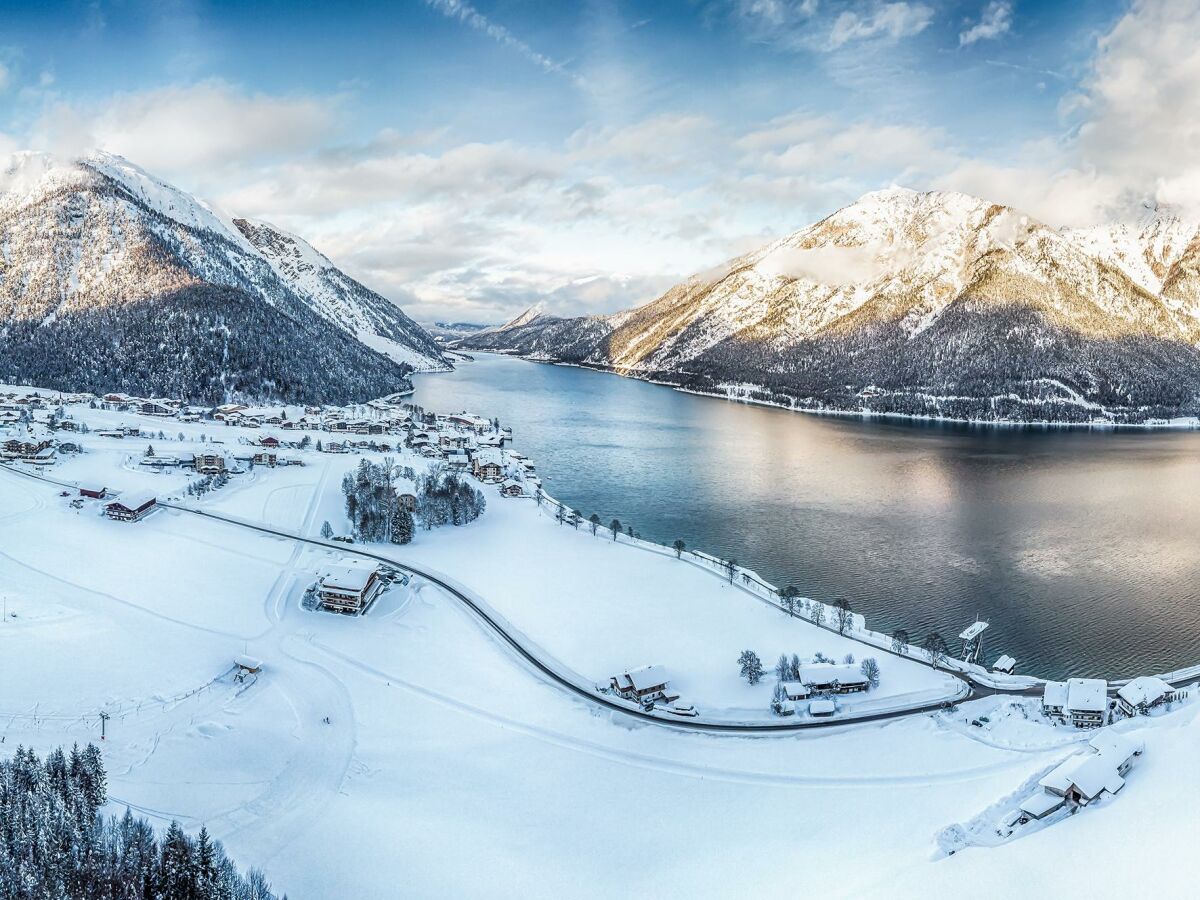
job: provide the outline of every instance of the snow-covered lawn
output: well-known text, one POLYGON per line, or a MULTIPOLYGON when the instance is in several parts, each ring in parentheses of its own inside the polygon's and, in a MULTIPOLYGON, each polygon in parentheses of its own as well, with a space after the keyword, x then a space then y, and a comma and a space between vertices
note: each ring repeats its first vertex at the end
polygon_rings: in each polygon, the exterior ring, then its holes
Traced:
MULTIPOLYGON (((0 589, 10 613, 0 628, 0 752, 97 739, 101 707, 112 711, 104 751, 114 805, 213 832, 242 864, 264 866, 276 887, 294 898, 724 896, 922 897, 970 891, 987 896, 1030 895, 1187 896, 1200 873, 1195 852, 1197 705, 1185 702, 1163 716, 1123 723, 1147 744, 1121 793, 1058 823, 991 847, 973 846, 947 858, 938 851, 938 835, 949 826, 974 822, 1030 778, 1072 752, 1085 734, 1048 724, 1029 701, 989 698, 951 712, 795 734, 747 737, 682 733, 604 711, 541 680, 453 600, 426 582, 392 589, 361 619, 306 612, 299 597, 330 552, 165 509, 132 526, 104 520, 93 503, 76 512, 54 487, 2 471, 0 475, 0 589), (264 673, 244 686, 227 674, 235 654, 262 657, 264 673)), ((736 654, 753 648, 769 669, 779 653, 876 656, 883 671, 878 698, 939 689, 942 676, 790 618, 694 566, 557 525, 528 502, 489 495, 489 510, 472 526, 419 533, 414 544, 386 552, 443 571, 476 591, 564 663, 595 680, 648 661, 668 666, 685 698, 713 715, 765 717, 773 675, 755 689, 737 678, 736 654)), ((358 458, 308 454, 309 466, 256 472, 199 501, 208 508, 314 534, 325 519, 341 528, 340 476, 358 458)), ((46 474, 133 490, 188 482, 183 474, 158 475, 123 466, 141 442, 120 452, 93 448, 46 474)))

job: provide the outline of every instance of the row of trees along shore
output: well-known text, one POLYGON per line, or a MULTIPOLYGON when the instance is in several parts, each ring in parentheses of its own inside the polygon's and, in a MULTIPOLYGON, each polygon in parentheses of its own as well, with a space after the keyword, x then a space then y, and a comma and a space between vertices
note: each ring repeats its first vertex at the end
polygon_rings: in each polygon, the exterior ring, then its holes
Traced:
POLYGON ((11 758, 0 762, 0 897, 4 900, 256 900, 276 900, 265 877, 255 868, 243 876, 218 842, 211 839, 204 828, 193 839, 174 820, 160 837, 145 819, 133 816, 128 808, 122 817, 100 815, 108 800, 105 771, 99 750, 91 743, 81 751, 76 745, 68 754, 56 748, 42 761, 31 748, 18 747, 11 758))
MULTIPOLYGON (((547 500, 555 505, 555 518, 560 525, 569 524, 577 529, 585 523, 594 537, 603 529, 610 533, 614 542, 622 534, 634 540, 641 540, 641 535, 630 525, 624 525, 615 517, 605 526, 601 517, 595 512, 585 519, 581 512, 571 509, 539 489, 535 497, 540 505, 547 500)), ((815 625, 826 626, 826 604, 801 597, 798 589, 792 585, 777 589, 755 578, 743 570, 740 575, 746 584, 755 583, 777 598, 782 609, 790 615, 808 617, 815 625)), ((737 559, 721 559, 701 554, 694 550, 689 551, 684 540, 676 538, 671 546, 678 560, 686 552, 719 566, 732 584, 740 571, 737 559)), ((936 668, 940 668, 946 661, 948 646, 941 633, 934 631, 926 635, 920 646, 929 662, 936 668)), ((828 625, 844 635, 853 625, 853 610, 848 600, 840 598, 833 605, 832 620, 828 625)), ((891 650, 898 655, 907 655, 912 647, 910 635, 906 629, 898 628, 892 633, 891 650)), ((745 651, 742 656, 753 655, 752 651, 745 651)), ((744 660, 739 656, 739 665, 744 660)), ((758 666, 761 675, 761 660, 758 666)))

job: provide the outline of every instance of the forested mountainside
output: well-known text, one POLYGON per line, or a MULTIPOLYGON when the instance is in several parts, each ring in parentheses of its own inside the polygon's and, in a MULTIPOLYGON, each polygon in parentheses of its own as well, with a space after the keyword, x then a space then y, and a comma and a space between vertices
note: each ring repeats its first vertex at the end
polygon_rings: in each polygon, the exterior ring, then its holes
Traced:
POLYGON ((463 339, 459 345, 595 366, 697 390, 816 410, 887 412, 982 420, 1135 422, 1200 413, 1200 227, 1152 210, 1139 223, 1073 231, 1056 230, 1002 206, 962 194, 894 189, 870 194, 824 220, 677 286, 643 307, 605 317, 559 318, 536 313, 463 339))
POLYGON ((296 266, 293 271, 265 255, 234 226, 198 200, 158 180, 119 157, 98 153, 68 164, 39 154, 21 153, 0 167, 0 380, 74 390, 118 390, 143 394, 169 393, 192 400, 214 402, 235 397, 313 402, 347 402, 405 389, 411 369, 448 366, 430 337, 398 310, 391 316, 382 308, 386 301, 349 279, 305 244, 306 252, 325 263, 318 272, 296 266))

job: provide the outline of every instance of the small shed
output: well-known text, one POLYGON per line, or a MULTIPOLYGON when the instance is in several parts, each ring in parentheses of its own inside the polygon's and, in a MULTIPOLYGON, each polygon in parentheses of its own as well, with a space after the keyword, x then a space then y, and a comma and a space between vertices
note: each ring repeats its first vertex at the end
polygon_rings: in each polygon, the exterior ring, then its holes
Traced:
POLYGON ((808 711, 810 716, 815 717, 828 717, 833 716, 836 712, 836 704, 831 700, 820 699, 808 702, 808 711))
POLYGON ((91 499, 103 499, 107 496, 107 491, 106 487, 100 486, 80 486, 79 491, 79 496, 91 499))
POLYGON ((239 655, 235 657, 234 661, 241 675, 252 674, 258 674, 262 669, 262 661, 254 657, 246 655, 239 655))
POLYGON ((1016 660, 1012 656, 1005 654, 998 658, 992 666, 992 673, 1011 675, 1015 671, 1016 665, 1016 660))

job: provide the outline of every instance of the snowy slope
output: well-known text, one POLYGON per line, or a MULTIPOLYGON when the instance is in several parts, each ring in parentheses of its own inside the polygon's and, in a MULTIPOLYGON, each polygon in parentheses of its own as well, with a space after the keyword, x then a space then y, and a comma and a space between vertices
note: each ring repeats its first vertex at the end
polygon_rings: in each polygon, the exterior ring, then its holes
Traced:
POLYGON ((1173 219, 1140 231, 1061 232, 1004 206, 955 192, 917 192, 899 188, 876 192, 808 227, 674 287, 650 304, 606 318, 557 319, 542 315, 465 339, 464 346, 505 350, 587 364, 718 393, 724 383, 757 384, 761 399, 812 409, 863 409, 865 390, 875 411, 991 419, 1089 419, 1096 415, 1127 421, 1195 409, 1200 402, 1200 303, 1187 262, 1200 259, 1195 228, 1173 219))
POLYGON ((313 309, 369 346, 419 371, 445 371, 450 368, 432 337, 392 303, 343 273, 326 257, 301 238, 265 222, 239 218, 232 221, 236 229, 271 265, 279 276, 309 302, 313 309))

